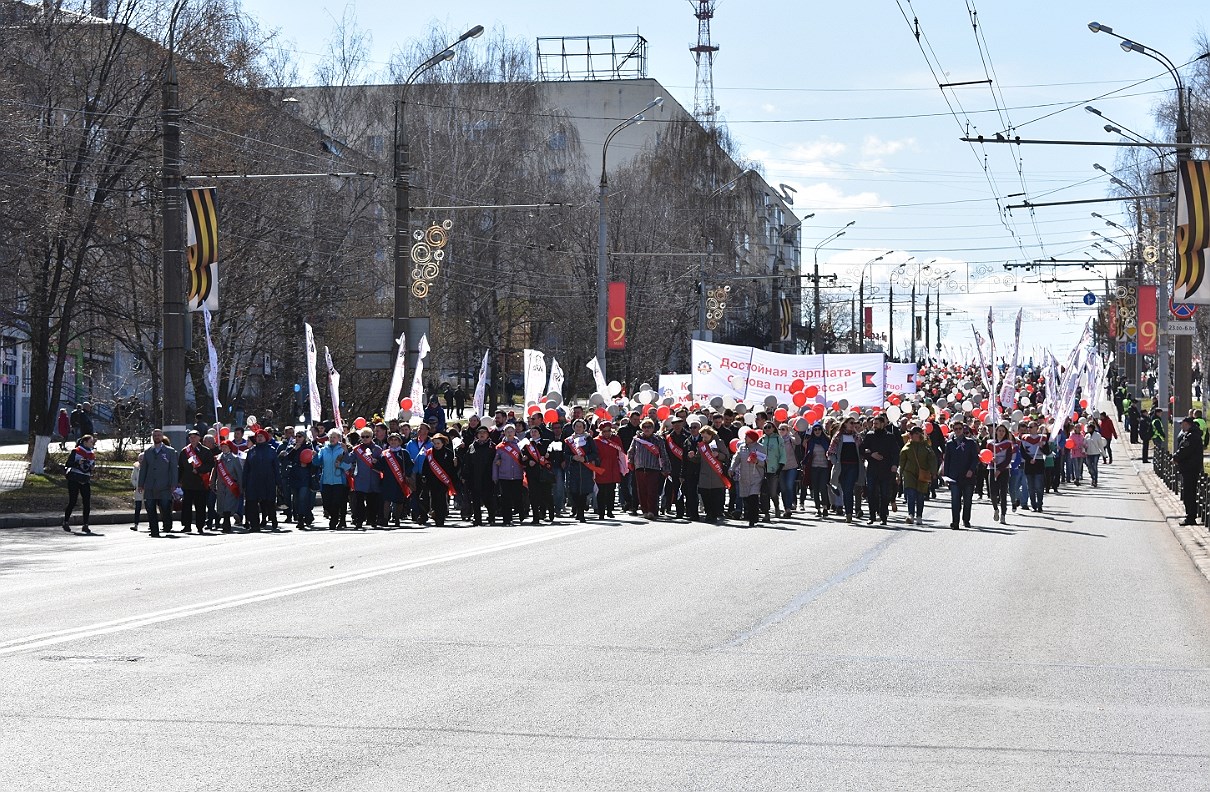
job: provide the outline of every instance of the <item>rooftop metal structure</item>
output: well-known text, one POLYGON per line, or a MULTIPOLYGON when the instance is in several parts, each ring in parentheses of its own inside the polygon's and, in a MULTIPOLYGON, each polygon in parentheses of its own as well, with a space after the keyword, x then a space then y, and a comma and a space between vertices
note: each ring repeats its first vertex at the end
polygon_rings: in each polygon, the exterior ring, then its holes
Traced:
POLYGON ((539 37, 536 41, 538 79, 542 81, 603 80, 642 79, 647 77, 647 40, 639 34, 631 34, 557 37, 539 37))

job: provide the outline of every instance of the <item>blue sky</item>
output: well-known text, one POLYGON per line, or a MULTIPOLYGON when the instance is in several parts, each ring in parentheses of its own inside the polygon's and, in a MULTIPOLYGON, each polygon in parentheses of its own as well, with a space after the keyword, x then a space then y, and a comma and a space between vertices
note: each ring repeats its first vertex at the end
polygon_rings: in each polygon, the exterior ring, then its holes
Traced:
MULTIPOLYGON (((1108 147, 970 146, 957 140, 965 130, 989 136, 1011 127, 1023 138, 1113 141, 1083 105, 1091 103, 1116 122, 1157 139, 1150 110, 1173 89, 1171 78, 1150 58, 1123 52, 1109 35, 1091 33, 1086 24, 1094 19, 1183 63, 1196 57, 1195 38, 1207 15, 1205 4, 1177 0, 1161 4, 1098 2, 864 0, 846 3, 719 0, 711 29, 719 48, 714 71, 716 103, 746 156, 762 161, 767 181, 797 187, 796 212, 816 216, 803 224, 804 261, 810 262, 816 244, 853 219, 845 235, 819 252, 821 262, 854 271, 871 258, 893 249, 885 261, 935 261, 965 287, 969 268, 970 293, 943 293, 943 339, 959 346, 970 342, 970 321, 985 325, 988 306, 994 304, 1003 340, 1019 305, 1029 310, 1023 331, 1025 348, 1049 343, 1062 353, 1075 341, 1088 314, 1077 294, 1047 294, 1051 286, 1019 282, 1015 293, 1001 281, 1005 261, 1084 257, 1097 232, 1112 236, 1119 233, 1091 215, 1094 210, 1128 228, 1134 223, 1119 203, 1017 210, 1006 216, 997 208, 1023 200, 1052 201, 1105 197, 1110 183, 1092 164, 1112 169, 1118 149, 1108 147), (990 78, 994 85, 938 90, 937 84, 990 78)), ((244 7, 295 49, 306 78, 334 23, 348 9, 372 37, 372 59, 382 68, 393 53, 436 21, 457 32, 478 24, 532 44, 536 37, 640 32, 648 41, 648 75, 660 81, 683 106, 693 107, 694 63, 688 49, 698 30, 689 0, 582 2, 457 0, 434 12, 419 4, 364 0, 348 4, 323 0, 245 0, 244 7)), ((883 294, 890 269, 879 262, 869 269, 883 294)), ((1078 269, 1041 271, 1042 277, 1078 278, 1089 274, 1078 269)), ((875 305, 875 327, 882 331, 888 320, 886 305, 875 305)), ((1089 281, 1057 288, 1093 287, 1099 295, 1104 284, 1089 281)), ((905 339, 907 319, 901 319, 895 334, 905 339)))

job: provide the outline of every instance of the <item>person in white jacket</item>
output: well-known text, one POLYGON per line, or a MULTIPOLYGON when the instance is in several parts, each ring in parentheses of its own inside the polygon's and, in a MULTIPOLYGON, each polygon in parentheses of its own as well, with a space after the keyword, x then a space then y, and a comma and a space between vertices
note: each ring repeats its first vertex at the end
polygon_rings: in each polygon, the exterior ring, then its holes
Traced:
POLYGON ((133 492, 134 523, 129 530, 138 531, 143 504, 143 498, 138 485, 140 469, 140 461, 136 459, 132 467, 131 484, 133 492))
POLYGON ((1098 466, 1107 443, 1106 439, 1094 427, 1084 435, 1083 449, 1085 455, 1082 460, 1089 472, 1093 488, 1098 487, 1098 466))

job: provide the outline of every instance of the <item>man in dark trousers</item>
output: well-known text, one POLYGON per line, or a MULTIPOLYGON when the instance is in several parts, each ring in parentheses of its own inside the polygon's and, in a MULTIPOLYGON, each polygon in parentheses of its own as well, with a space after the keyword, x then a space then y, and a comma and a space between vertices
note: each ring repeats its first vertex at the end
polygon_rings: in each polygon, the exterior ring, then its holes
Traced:
POLYGON ((951 529, 959 530, 959 517, 966 528, 971 528, 971 512, 976 473, 980 463, 978 458, 979 446, 975 441, 967 437, 967 427, 962 421, 955 421, 951 427, 950 437, 945 446, 941 472, 944 477, 953 480, 949 484, 951 496, 951 529))
POLYGON ((1186 515, 1182 525, 1197 525, 1197 487, 1203 472, 1204 463, 1203 459, 1204 451, 1201 432, 1192 416, 1188 416, 1183 419, 1174 454, 1174 459, 1181 478, 1181 496, 1185 507, 1186 515))
POLYGON ((861 448, 866 464, 866 490, 870 508, 868 522, 873 524, 877 518, 882 526, 887 524, 888 512, 893 495, 893 482, 897 471, 900 452, 903 444, 901 435, 897 432, 888 431, 886 416, 880 413, 873 418, 873 428, 863 436, 861 448))
POLYGON ((181 519, 183 532, 190 533, 195 525, 199 534, 203 534, 207 526, 207 499, 210 489, 212 472, 215 468, 215 454, 211 449, 201 444, 201 436, 198 430, 192 428, 188 433, 188 443, 177 456, 178 466, 178 483, 183 492, 181 519))
POLYGON ((1144 420, 1140 430, 1143 436, 1142 463, 1149 463, 1149 444, 1155 448, 1166 447, 1166 422, 1164 418, 1164 411, 1158 407, 1154 407, 1151 412, 1150 417, 1144 420))
POLYGON ((1142 418, 1137 402, 1131 401, 1128 405, 1126 412, 1126 426, 1129 431, 1131 444, 1139 444, 1139 431, 1142 418))

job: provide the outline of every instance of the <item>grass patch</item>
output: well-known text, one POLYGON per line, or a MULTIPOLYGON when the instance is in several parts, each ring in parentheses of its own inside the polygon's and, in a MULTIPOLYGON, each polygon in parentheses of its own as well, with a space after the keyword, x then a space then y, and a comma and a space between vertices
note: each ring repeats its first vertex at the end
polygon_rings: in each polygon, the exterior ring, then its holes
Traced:
MULTIPOLYGON (((0 493, 0 512, 13 513, 36 513, 50 511, 60 512, 67 504, 67 485, 65 476, 61 471, 27 475, 25 483, 21 489, 0 493)), ((129 469, 98 468, 92 480, 92 510, 132 508, 132 491, 129 469)))

